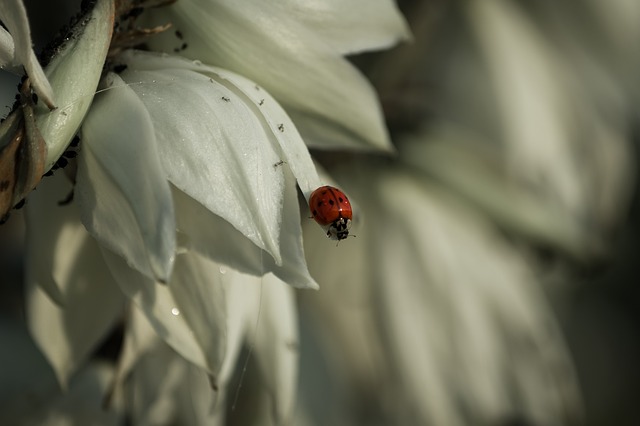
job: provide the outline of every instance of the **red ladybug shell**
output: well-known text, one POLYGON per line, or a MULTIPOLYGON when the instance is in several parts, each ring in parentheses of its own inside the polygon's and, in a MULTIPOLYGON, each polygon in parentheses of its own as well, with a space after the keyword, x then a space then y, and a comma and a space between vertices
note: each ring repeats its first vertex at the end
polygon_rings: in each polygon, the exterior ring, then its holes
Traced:
POLYGON ((336 188, 331 186, 324 186, 315 190, 311 195, 309 204, 311 213, 316 222, 323 227, 328 227, 327 236, 330 238, 340 240, 347 238, 352 217, 352 207, 347 197, 343 192, 336 188))

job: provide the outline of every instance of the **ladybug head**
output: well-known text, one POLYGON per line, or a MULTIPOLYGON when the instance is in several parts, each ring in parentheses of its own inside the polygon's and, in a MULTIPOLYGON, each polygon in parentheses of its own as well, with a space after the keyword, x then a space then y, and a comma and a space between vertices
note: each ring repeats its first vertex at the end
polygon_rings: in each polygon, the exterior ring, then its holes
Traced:
POLYGON ((346 218, 340 217, 331 224, 328 229, 327 233, 327 237, 339 241, 345 239, 349 236, 349 229, 351 225, 351 220, 346 218))

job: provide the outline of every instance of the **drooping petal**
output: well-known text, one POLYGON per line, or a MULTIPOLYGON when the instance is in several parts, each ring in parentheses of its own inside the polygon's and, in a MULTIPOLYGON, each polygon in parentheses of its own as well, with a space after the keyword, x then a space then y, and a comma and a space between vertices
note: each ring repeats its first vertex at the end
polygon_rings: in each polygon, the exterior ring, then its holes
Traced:
POLYGON ((124 298, 103 261, 97 245, 79 221, 79 212, 76 204, 58 205, 59 201, 65 199, 71 188, 64 175, 58 173, 42 182, 36 191, 32 192, 25 207, 28 227, 28 248, 25 273, 27 308, 26 312, 30 330, 36 342, 51 364, 61 385, 66 386, 70 377, 83 363, 91 352, 114 324, 122 312, 124 298))
POLYGON ((0 425, 51 425, 90 424, 104 426, 114 426, 122 424, 122 416, 118 410, 104 411, 101 406, 101 401, 110 376, 113 372, 111 367, 104 363, 92 363, 81 370, 71 381, 66 391, 61 390, 51 369, 29 335, 27 330, 4 320, 0 328, 0 339, 3 343, 3 350, 0 355, 0 415, 0 425))
POLYGON ((82 212, 82 220, 89 231, 108 249, 124 257, 128 263, 148 276, 167 283, 171 272, 175 254, 175 221, 172 197, 159 156, 153 124, 145 106, 134 92, 115 74, 110 74, 107 86, 114 89, 102 92, 95 100, 82 128, 83 148, 79 157, 77 193, 82 212))
MULTIPOLYGON (((53 107, 55 103, 53 90, 48 80, 33 51, 29 25, 25 8, 21 0, 7 0, 0 3, 0 19, 7 27, 13 38, 13 63, 16 65, 23 65, 30 79, 35 91, 43 100, 48 106, 53 107)), ((7 41, 6 32, 3 28, 1 37, 0 35, 2 56, 0 56, 0 65, 4 63, 3 59, 9 51, 9 45, 7 41)))
POLYGON ((86 231, 82 226, 78 226, 79 212, 75 202, 61 207, 58 203, 68 197, 74 188, 64 175, 57 174, 44 180, 39 186, 37 191, 33 191, 29 196, 25 209, 27 228, 26 232, 27 250, 25 262, 25 282, 31 286, 38 286, 47 294, 50 299, 60 305, 64 305, 64 298, 63 289, 66 285, 65 280, 76 261, 75 256, 80 252, 86 231))
POLYGON ((112 401, 122 397, 123 386, 129 375, 141 358, 147 353, 153 349, 161 340, 144 314, 135 304, 131 304, 125 315, 126 324, 122 346, 118 359, 117 367, 108 393, 106 399, 109 407, 112 401))
POLYGON ((139 95, 151 115, 159 145, 159 154, 169 180, 180 189, 229 222, 258 246, 270 253, 278 264, 282 262, 278 238, 282 213, 283 177, 273 166, 282 160, 278 145, 274 143, 273 131, 265 127, 260 115, 255 112, 255 105, 229 88, 227 81, 219 81, 201 72, 196 72, 185 67, 186 61, 155 55, 129 54, 121 57, 129 67, 121 75, 139 95), (145 57, 149 63, 145 66, 145 57))
POLYGON ((298 339, 296 303, 293 290, 270 273, 263 277, 261 285, 261 307, 258 311, 256 320, 255 331, 249 335, 249 344, 253 344, 257 363, 260 369, 270 400, 271 414, 275 424, 286 424, 291 420, 296 398, 296 389, 298 369, 298 339))
POLYGON ((191 364, 162 342, 158 342, 142 357, 134 370, 128 383, 128 397, 133 401, 131 411, 133 424, 157 425, 176 424, 188 426, 209 425, 215 426, 219 424, 220 417, 214 413, 212 408, 216 400, 215 392, 211 387, 206 372, 200 368, 191 364))
MULTIPOLYGON (((228 270, 224 283, 228 313, 227 321, 228 329, 227 353, 220 373, 219 380, 216 384, 220 390, 219 399, 216 408, 218 415, 224 415, 225 401, 232 406, 241 398, 241 382, 237 388, 229 386, 231 377, 238 364, 255 360, 260 371, 259 376, 264 388, 268 403, 267 412, 274 424, 285 424, 292 416, 295 386, 297 379, 298 341, 297 318, 292 289, 274 276, 254 277, 228 270), (247 356, 254 359, 237 359, 243 345, 250 348, 247 356)), ((246 374, 258 374, 254 371, 246 374)), ((249 376, 245 380, 253 380, 249 376)))
MULTIPOLYGON (((338 147, 368 150, 390 150, 390 144, 378 101, 371 86, 360 73, 314 31, 315 26, 298 20, 287 8, 262 2, 204 1, 178 2, 158 13, 157 22, 171 21, 189 46, 180 54, 242 74, 266 88, 287 110, 307 141, 320 148, 338 147)), ((151 41, 151 46, 156 50, 172 52, 184 42, 167 33, 151 41)))
POLYGON ((103 250, 103 254, 112 272, 122 289, 144 313, 158 335, 186 359, 204 369, 214 376, 218 374, 224 355, 226 340, 226 325, 224 319, 226 315, 226 306, 220 280, 221 271, 218 265, 199 257, 195 253, 183 254, 177 257, 174 272, 167 286, 156 283, 125 264, 120 257, 103 250))
POLYGON ((177 221, 181 239, 180 243, 187 249, 192 249, 213 260, 245 273, 261 276, 270 271, 293 287, 317 289, 317 283, 309 274, 303 253, 299 210, 296 190, 293 185, 287 183, 283 208, 283 221, 280 231, 283 261, 281 266, 277 265, 273 259, 244 237, 225 220, 214 214, 180 191, 173 191, 177 207, 177 221), (224 241, 224 244, 215 244, 214 241, 224 241))

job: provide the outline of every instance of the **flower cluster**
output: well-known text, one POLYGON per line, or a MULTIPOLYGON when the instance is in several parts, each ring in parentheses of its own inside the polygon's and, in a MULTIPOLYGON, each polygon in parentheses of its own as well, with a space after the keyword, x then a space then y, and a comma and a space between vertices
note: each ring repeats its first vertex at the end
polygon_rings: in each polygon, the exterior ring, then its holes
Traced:
MULTIPOLYGON (((14 108, 0 126, 0 215, 25 200, 24 310, 33 345, 20 327, 7 328, 0 337, 11 348, 17 379, 4 385, 15 396, 1 407, 0 424, 53 424, 59 420, 84 424, 369 424, 372 418, 396 424, 488 424, 513 418, 553 425, 581 418, 580 396, 571 360, 540 283, 540 268, 530 262, 535 245, 583 262, 606 250, 607 233, 622 217, 614 207, 627 202, 631 171, 623 123, 612 120, 588 99, 607 96, 620 109, 627 107, 623 86, 609 85, 616 70, 588 63, 593 71, 571 85, 568 70, 535 22, 520 7, 504 2, 462 2, 455 11, 404 3, 414 36, 392 0, 331 0, 322 2, 205 0, 90 2, 49 49, 42 69, 33 51, 26 11, 20 0, 0 4, 0 66, 25 74, 14 108), (343 188, 353 203, 353 237, 336 246, 309 216, 307 203, 315 189, 327 184, 343 188), (412 40, 411 44, 369 61, 358 58, 381 94, 346 57, 412 40)), ((580 58, 578 47, 568 42, 566 49, 580 58)))

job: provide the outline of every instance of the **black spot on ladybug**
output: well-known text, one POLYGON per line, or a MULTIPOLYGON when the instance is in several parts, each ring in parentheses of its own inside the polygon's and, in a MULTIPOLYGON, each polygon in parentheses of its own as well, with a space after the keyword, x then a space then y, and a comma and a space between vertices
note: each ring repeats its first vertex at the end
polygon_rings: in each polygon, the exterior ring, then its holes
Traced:
POLYGON ((338 200, 340 203, 343 203, 344 201, 345 200, 341 197, 339 197, 338 200))
POLYGON ((324 204, 323 201, 319 201, 317 204, 318 207, 320 207, 324 204))
POLYGON ((334 205, 334 201, 330 199, 329 202, 330 205, 334 205))
POLYGON ((314 215, 312 216, 317 216, 317 210, 314 209, 312 213, 314 215))

